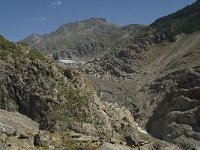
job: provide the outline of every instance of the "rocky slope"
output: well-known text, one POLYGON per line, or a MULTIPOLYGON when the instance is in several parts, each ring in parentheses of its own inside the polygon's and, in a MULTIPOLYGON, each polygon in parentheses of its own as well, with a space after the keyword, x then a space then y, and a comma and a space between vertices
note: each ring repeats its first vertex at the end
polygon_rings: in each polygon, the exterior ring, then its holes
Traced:
POLYGON ((73 23, 68 23, 63 25, 53 32, 42 36, 34 34, 22 40, 23 43, 29 44, 33 47, 45 51, 49 53, 54 54, 54 56, 59 56, 59 58, 81 58, 85 57, 85 59, 98 55, 105 51, 108 51, 111 46, 119 39, 127 35, 131 31, 132 35, 144 28, 144 26, 140 25, 131 25, 123 27, 118 26, 114 24, 108 22, 102 18, 91 18, 89 19, 73 23))
POLYGON ((126 108, 120 107, 116 104, 101 101, 94 86, 76 69, 64 68, 53 62, 37 51, 31 50, 27 47, 22 45, 15 45, 1 37, 0 42, 1 59, 0 60, 0 71, 1 75, 0 82, 0 108, 6 110, 6 111, 0 111, 0 117, 2 113, 7 113, 2 121, 0 130, 2 138, 0 145, 4 148, 13 149, 16 147, 20 147, 26 149, 32 148, 33 149, 41 148, 56 149, 62 149, 66 148, 71 149, 81 148, 94 149, 98 148, 99 144, 106 142, 122 144, 123 143, 128 146, 139 147, 149 143, 153 147, 158 147, 162 148, 171 145, 162 141, 156 140, 139 128, 132 115, 126 108), (71 132, 77 132, 70 136, 66 136, 71 132), (13 115, 14 119, 9 119, 11 115, 13 115), (22 116, 15 111, 23 114, 22 116), (13 113, 7 112, 7 111, 13 111, 13 113), (30 118, 36 122, 31 121, 29 118, 30 118), (8 133, 12 131, 12 135, 8 133), (64 144, 69 143, 69 145, 64 144))
POLYGON ((139 93, 136 97, 143 100, 143 104, 142 109, 140 109, 141 114, 138 117, 142 124, 146 124, 146 128, 155 136, 168 141, 173 142, 183 147, 188 149, 194 146, 199 146, 199 130, 195 128, 199 126, 198 108, 199 110, 199 98, 195 96, 195 93, 198 93, 199 80, 198 71, 200 64, 198 57, 199 57, 199 46, 200 36, 199 31, 190 35, 183 35, 177 42, 165 45, 160 45, 153 48, 148 52, 149 60, 144 68, 146 71, 142 72, 136 77, 139 82, 140 80, 137 91, 139 93), (159 130, 159 125, 163 127, 162 135, 156 135, 162 132, 159 130), (197 122, 188 121, 184 118, 190 118, 189 116, 197 122), (176 131, 181 134, 176 134, 176 131), (155 120, 153 119, 158 118, 155 120))
POLYGON ((102 100, 115 102, 116 100, 119 104, 127 107, 134 115, 140 125, 147 129, 149 133, 156 137, 176 144, 184 149, 188 149, 200 146, 199 137, 200 134, 199 129, 199 99, 198 94, 199 90, 199 74, 198 69, 200 65, 199 56, 200 39, 199 26, 199 13, 200 3, 198 1, 193 4, 173 14, 158 20, 136 36, 128 36, 123 40, 117 42, 112 51, 87 63, 87 67, 82 70, 91 76, 89 77, 98 89, 102 100), (162 26, 166 25, 170 28, 165 28, 162 30, 158 26, 162 26), (173 24, 173 22, 178 22, 177 24, 173 24), (189 28, 192 30, 185 30, 189 28))

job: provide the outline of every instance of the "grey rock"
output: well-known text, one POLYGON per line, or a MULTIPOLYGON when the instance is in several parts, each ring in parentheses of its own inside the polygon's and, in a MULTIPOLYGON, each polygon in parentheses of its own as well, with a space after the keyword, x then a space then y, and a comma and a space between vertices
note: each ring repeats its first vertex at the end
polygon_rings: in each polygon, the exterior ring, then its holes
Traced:
POLYGON ((99 150, 138 150, 138 148, 132 148, 127 146, 116 144, 107 143, 103 143, 98 149, 99 150))
POLYGON ((194 147, 190 150, 200 150, 200 147, 194 147))
POLYGON ((182 149, 176 146, 169 146, 171 147, 166 147, 162 150, 180 150, 182 149))
POLYGON ((21 133, 18 138, 21 139, 28 139, 30 137, 26 134, 23 134, 21 133))
POLYGON ((120 144, 121 142, 121 141, 115 138, 111 138, 110 141, 111 144, 120 144))
POLYGON ((15 136, 17 131, 19 133, 22 135, 24 135, 26 136, 27 131, 37 132, 39 127, 39 125, 35 122, 33 121, 29 118, 23 115, 18 113, 19 112, 9 112, 5 110, 1 110, 0 108, 0 132, 6 133, 9 136, 15 136))
POLYGON ((131 135, 128 136, 127 137, 126 135, 125 140, 128 146, 135 146, 133 147, 138 146, 138 141, 131 135))
POLYGON ((41 139, 39 134, 36 134, 34 137, 34 146, 41 147, 39 146, 43 146, 42 145, 41 139))
POLYGON ((152 150, 153 148, 151 144, 145 144, 147 145, 140 146, 139 149, 140 150, 152 150))
POLYGON ((7 150, 7 147, 5 143, 2 143, 0 140, 0 150, 7 150))

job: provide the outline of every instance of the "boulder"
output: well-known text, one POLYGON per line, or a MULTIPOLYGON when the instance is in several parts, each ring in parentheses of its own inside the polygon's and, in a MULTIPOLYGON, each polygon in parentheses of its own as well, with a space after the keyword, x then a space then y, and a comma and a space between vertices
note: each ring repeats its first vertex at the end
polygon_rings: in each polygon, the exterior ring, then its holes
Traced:
POLYGON ((130 135, 125 137, 125 140, 128 146, 134 147, 138 146, 138 142, 130 133, 130 135))

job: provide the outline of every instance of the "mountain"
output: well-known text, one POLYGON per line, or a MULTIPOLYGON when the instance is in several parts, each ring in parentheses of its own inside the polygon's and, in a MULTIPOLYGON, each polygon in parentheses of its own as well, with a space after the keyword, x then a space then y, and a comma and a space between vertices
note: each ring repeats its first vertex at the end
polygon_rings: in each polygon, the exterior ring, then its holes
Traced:
POLYGON ((107 22, 105 19, 101 18, 91 18, 89 19, 77 22, 64 24, 55 31, 51 33, 41 36, 40 36, 36 34, 31 35, 21 41, 24 43, 30 44, 33 47, 47 52, 48 53, 57 53, 62 58, 69 57, 80 57, 97 55, 105 51, 108 51, 109 47, 110 47, 119 39, 124 36, 127 32, 128 31, 133 30, 131 31, 136 32, 144 28, 144 26, 140 25, 132 25, 128 27, 121 27, 111 23, 107 22))
POLYGON ((27 37, 23 40, 23 43, 25 43, 29 45, 35 44, 41 41, 43 37, 43 36, 35 33, 27 37))
POLYGON ((29 37, 26 43, 31 44, 32 48, 22 43, 15 44, 0 36, 0 121, 0 145, 0 149, 14 147, 23 148, 25 144, 34 149, 90 149, 110 150, 123 149, 139 149, 178 150, 199 149, 200 143, 200 55, 199 0, 194 3, 170 15, 160 18, 149 26, 129 25, 121 27, 109 23, 103 18, 93 18, 78 22, 64 25, 54 32, 41 36, 36 34, 29 37), (76 68, 71 65, 59 63, 48 58, 47 54, 52 55, 59 59, 65 58, 90 60, 76 68))
POLYGON ((191 5, 184 8, 174 13, 164 17, 162 17, 157 20, 138 34, 133 36, 130 34, 121 40, 116 41, 118 42, 111 48, 115 51, 120 49, 133 50, 139 52, 144 50, 148 50, 150 46, 165 41, 174 42, 178 39, 177 38, 176 36, 184 33, 192 33, 199 30, 200 28, 200 21, 199 23, 200 17, 200 5, 199 0, 191 5))
POLYGON ((83 71, 90 75, 89 77, 93 82, 93 83, 101 94, 101 99, 105 101, 113 102, 117 101, 120 105, 128 108, 133 114, 139 124, 146 129, 149 133, 155 137, 175 144, 179 146, 183 149, 189 149, 200 146, 199 114, 200 106, 199 89, 200 85, 199 80, 200 79, 199 72, 200 63, 199 59, 200 55, 199 51, 200 45, 199 17, 200 13, 199 9, 200 3, 198 1, 193 4, 168 16, 159 19, 136 35, 132 35, 130 34, 122 39, 117 41, 110 51, 101 56, 87 62, 83 71))
POLYGON ((118 69, 117 73, 118 72, 126 72, 124 73, 134 72, 134 70, 131 66, 133 61, 136 59, 141 59, 145 57, 143 52, 149 50, 153 46, 165 42, 175 42, 179 40, 182 34, 190 34, 200 30, 200 26, 199 22, 200 18, 200 5, 199 0, 193 4, 182 9, 172 14, 161 18, 157 20, 149 26, 145 28, 136 34, 128 34, 124 37, 120 39, 110 48, 111 50, 98 58, 92 61, 91 65, 95 63, 99 64, 100 69, 102 66, 104 70, 110 70, 112 75, 116 73, 116 71, 110 68, 114 67, 107 67, 114 64, 114 62, 119 62, 115 64, 118 69), (127 65, 128 67, 130 69, 127 69, 127 65))

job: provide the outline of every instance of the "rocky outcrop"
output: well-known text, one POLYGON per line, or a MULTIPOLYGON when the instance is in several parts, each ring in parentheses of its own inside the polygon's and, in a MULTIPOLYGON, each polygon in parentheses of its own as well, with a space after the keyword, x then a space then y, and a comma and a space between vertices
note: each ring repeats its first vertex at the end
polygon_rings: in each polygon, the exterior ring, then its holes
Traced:
MULTIPOLYGON (((169 90, 161 101, 156 103, 160 103, 159 104, 154 111, 152 116, 149 120, 147 124, 147 128, 149 132, 151 132, 154 136, 167 141, 177 144, 185 149, 188 149, 194 147, 200 146, 200 135, 199 124, 200 119, 199 115, 200 111, 200 86, 199 88, 200 82, 199 67, 186 71, 185 70, 172 73, 156 81, 162 84, 158 87, 164 87, 169 89, 169 90), (170 83, 169 80, 174 81, 167 85, 164 83, 170 83), (171 86, 169 88, 165 86, 171 86)), ((159 93, 163 91, 155 91, 159 93)))
POLYGON ((4 110, 0 110, 0 149, 3 150, 13 150, 22 149, 27 150, 31 149, 35 150, 40 149, 82 149, 86 148, 89 150, 93 150, 97 148, 98 144, 97 145, 98 140, 93 137, 80 134, 78 134, 68 132, 53 132, 43 131, 39 130, 39 124, 33 121, 29 118, 17 112, 9 112, 4 110), (77 134, 79 137, 80 138, 77 138, 77 134))
POLYGON ((29 131, 36 134, 37 133, 39 128, 39 124, 33 121, 29 118, 17 112, 9 112, 5 110, 0 110, 0 132, 2 133, 6 133, 8 135, 15 135, 20 137, 18 138, 26 138, 26 135, 29 131))
POLYGON ((140 54, 130 50, 120 50, 122 51, 117 51, 108 53, 102 57, 96 58, 87 62, 85 65, 84 69, 82 69, 85 73, 89 74, 98 78, 108 78, 112 79, 112 77, 127 79, 128 78, 133 74, 137 71, 136 70, 132 64, 137 60, 138 61, 145 61, 145 56, 142 54, 140 54))
POLYGON ((0 110, 0 138, 1 144, 0 149, 4 150, 7 149, 13 149, 11 150, 23 148, 28 149, 34 148, 34 146, 32 142, 33 138, 33 135, 37 133, 39 128, 39 124, 33 121, 29 118, 16 112, 9 112, 4 110, 0 110))

